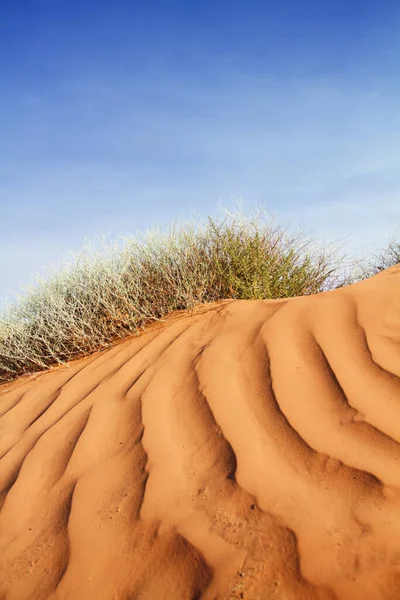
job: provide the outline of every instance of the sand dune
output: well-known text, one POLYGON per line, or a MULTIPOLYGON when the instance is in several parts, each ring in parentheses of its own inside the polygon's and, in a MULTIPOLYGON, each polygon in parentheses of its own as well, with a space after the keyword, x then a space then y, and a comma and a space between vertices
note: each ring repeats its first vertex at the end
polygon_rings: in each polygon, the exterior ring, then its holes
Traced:
POLYGON ((0 598, 10 600, 180 600, 193 599, 371 600, 400 598, 400 265, 363 282, 341 290, 285 301, 226 301, 195 311, 192 316, 173 315, 164 325, 154 327, 105 351, 43 374, 24 378, 0 388, 1 431, 0 598))

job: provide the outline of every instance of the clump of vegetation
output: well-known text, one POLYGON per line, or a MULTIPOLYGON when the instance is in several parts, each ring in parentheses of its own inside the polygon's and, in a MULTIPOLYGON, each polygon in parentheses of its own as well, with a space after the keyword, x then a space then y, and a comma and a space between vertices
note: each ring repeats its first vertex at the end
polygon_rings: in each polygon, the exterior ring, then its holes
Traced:
POLYGON ((196 306, 224 299, 275 299, 312 294, 349 284, 355 279, 343 265, 343 259, 336 258, 336 250, 331 247, 317 247, 314 240, 303 234, 290 235, 264 210, 259 210, 253 219, 237 213, 228 213, 222 223, 209 218, 205 226, 172 227, 168 234, 151 231, 141 243, 129 237, 101 252, 91 250, 83 252, 49 277, 37 279, 15 305, 8 306, 0 317, 0 381, 9 381, 23 374, 35 372, 108 347, 117 339, 139 332, 152 321, 162 320, 168 313, 177 310, 193 310, 196 306))
POLYGON ((363 271, 363 278, 369 277, 375 275, 384 270, 400 263, 400 242, 393 238, 386 247, 382 249, 368 261, 363 271))

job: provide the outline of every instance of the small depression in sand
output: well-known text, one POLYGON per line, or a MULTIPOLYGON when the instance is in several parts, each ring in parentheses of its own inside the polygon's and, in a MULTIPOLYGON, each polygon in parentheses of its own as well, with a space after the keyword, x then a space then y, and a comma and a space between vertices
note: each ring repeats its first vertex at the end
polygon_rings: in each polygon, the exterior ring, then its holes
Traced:
POLYGON ((109 349, 48 372, 26 377, 0 388, 1 429, 0 596, 1 600, 315 600, 398 600, 400 596, 400 269, 399 265, 350 287, 311 296, 278 301, 223 301, 197 310, 191 315, 173 315, 164 322, 109 349))

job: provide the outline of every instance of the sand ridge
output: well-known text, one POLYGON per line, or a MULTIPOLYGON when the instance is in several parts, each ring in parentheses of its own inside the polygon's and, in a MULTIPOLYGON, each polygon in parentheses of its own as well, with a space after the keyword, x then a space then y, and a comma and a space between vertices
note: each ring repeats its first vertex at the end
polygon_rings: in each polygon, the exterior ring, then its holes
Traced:
POLYGON ((336 291, 284 301, 225 301, 151 329, 106 351, 73 362, 69 366, 0 387, 1 440, 0 447, 0 598, 7 600, 172 600, 201 599, 361 600, 396 599, 400 597, 400 265, 362 282, 336 291))

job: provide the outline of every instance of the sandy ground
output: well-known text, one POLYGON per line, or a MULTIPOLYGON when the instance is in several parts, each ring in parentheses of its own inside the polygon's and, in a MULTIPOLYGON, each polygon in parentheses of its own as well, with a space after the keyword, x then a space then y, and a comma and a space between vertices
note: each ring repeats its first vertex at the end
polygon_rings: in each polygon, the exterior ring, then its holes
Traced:
POLYGON ((277 600, 398 600, 400 596, 400 265, 366 281, 341 290, 285 301, 224 301, 187 316, 173 316, 164 325, 127 340, 109 350, 0 388, 1 429, 0 598, 10 600, 212 600, 216 599, 277 600))

